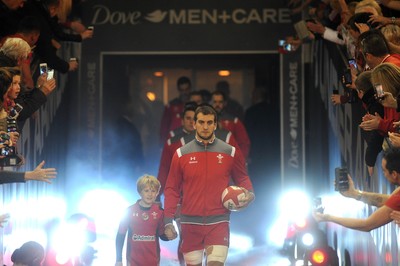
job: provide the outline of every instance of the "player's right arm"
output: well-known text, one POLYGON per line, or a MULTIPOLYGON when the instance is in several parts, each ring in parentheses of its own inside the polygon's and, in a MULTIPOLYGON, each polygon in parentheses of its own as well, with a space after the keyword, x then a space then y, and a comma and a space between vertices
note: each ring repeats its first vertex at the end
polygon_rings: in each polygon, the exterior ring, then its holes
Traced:
POLYGON ((170 146, 168 142, 169 141, 165 142, 160 161, 160 163, 157 177, 161 185, 161 187, 158 198, 159 197, 164 193, 166 182, 168 175, 171 163, 171 160, 172 156, 170 150, 170 146))
POLYGON ((178 149, 174 154, 171 164, 169 173, 167 179, 166 185, 164 193, 165 197, 164 216, 164 221, 166 226, 171 223, 171 225, 177 208, 177 206, 180 201, 181 193, 182 171, 180 165, 180 159, 179 155, 180 149, 178 149))

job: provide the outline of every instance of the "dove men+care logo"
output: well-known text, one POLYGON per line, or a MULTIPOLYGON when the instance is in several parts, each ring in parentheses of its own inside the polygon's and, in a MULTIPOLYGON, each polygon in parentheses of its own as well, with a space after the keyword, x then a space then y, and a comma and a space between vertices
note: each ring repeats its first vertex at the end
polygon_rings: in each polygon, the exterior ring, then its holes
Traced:
POLYGON ((294 168, 299 168, 299 152, 300 140, 298 132, 299 132, 299 100, 300 102, 299 95, 299 88, 298 83, 299 67, 297 62, 290 62, 289 65, 289 91, 288 95, 289 99, 289 128, 290 142, 289 147, 290 145, 289 165, 294 168))
POLYGON ((187 25, 226 24, 236 24, 240 25, 247 24, 291 23, 290 10, 286 8, 279 9, 267 8, 256 9, 252 8, 248 9, 238 8, 232 10, 218 9, 180 9, 158 10, 151 11, 146 13, 139 10, 115 10, 108 6, 104 5, 93 5, 94 14, 91 23, 92 25, 103 25, 107 24, 114 25, 135 25, 143 23, 167 23, 173 25, 187 25))

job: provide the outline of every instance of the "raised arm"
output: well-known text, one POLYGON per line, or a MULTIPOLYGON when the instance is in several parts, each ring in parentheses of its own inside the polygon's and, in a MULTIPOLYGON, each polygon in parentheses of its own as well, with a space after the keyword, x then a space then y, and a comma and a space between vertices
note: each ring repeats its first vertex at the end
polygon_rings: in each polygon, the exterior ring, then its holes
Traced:
POLYGON ((354 183, 350 175, 348 175, 349 183, 349 189, 346 191, 340 192, 343 196, 355 199, 359 201, 361 201, 369 205, 375 206, 378 207, 382 207, 386 201, 390 196, 391 195, 363 191, 359 190, 355 190, 354 183))

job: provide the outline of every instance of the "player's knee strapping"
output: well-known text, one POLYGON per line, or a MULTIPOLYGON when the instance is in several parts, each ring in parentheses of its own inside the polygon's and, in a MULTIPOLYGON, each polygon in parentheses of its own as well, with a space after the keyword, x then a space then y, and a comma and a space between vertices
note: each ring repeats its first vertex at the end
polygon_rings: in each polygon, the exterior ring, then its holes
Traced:
POLYGON ((213 245, 208 247, 207 247, 206 251, 207 255, 207 260, 208 262, 213 261, 221 262, 223 263, 226 261, 228 252, 228 247, 223 245, 213 245))
POLYGON ((197 251, 192 251, 187 253, 183 253, 186 264, 193 265, 198 265, 202 263, 203 255, 203 250, 195 250, 197 251))

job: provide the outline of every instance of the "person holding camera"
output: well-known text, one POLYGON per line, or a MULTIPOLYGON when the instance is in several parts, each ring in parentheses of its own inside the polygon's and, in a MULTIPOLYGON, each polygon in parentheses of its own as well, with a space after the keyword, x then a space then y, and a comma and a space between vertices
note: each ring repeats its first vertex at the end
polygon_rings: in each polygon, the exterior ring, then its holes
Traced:
MULTIPOLYGON (((400 91, 399 92, 400 80, 400 67, 390 63, 384 63, 380 64, 373 69, 371 73, 371 81, 375 88, 375 96, 379 99, 384 95, 383 91, 389 92, 393 95, 398 95, 400 91)), ((396 112, 395 108, 388 108, 384 107, 384 116, 382 117, 376 112, 367 114, 362 118, 362 122, 359 126, 366 131, 370 131, 377 130, 382 136, 386 137, 388 136, 388 132, 392 132, 396 131, 393 122, 400 120, 400 113, 396 112)))
MULTIPOLYGON (((364 108, 367 113, 372 114, 378 113, 380 117, 384 117, 384 107, 380 104, 379 100, 375 97, 375 93, 374 86, 371 80, 372 71, 364 71, 359 74, 355 81, 356 89, 358 96, 361 100, 364 108)), ((365 162, 367 166, 370 177, 373 175, 375 165, 377 157, 382 150, 382 145, 385 137, 376 130, 372 131, 364 131, 363 136, 367 144, 367 148, 365 152, 365 162)))
MULTIPOLYGON (((18 122, 22 123, 41 107, 47 101, 47 97, 56 87, 56 81, 54 78, 48 79, 46 75, 42 75, 37 78, 36 87, 24 93, 20 93, 15 101, 15 102, 20 104, 23 108, 18 117, 18 122)), ((26 59, 31 50, 29 44, 21 38, 15 38, 9 37, 0 48, 0 68, 4 67, 9 69, 12 68, 17 67, 21 70, 21 65, 26 59)), ((4 91, 1 95, 3 95, 8 86, 3 88, 7 84, 1 83, 6 81, 1 81, 0 91, 4 91)))
POLYGON ((0 101, 2 104, 0 110, 0 166, 17 166, 22 164, 24 160, 22 156, 17 154, 16 149, 16 144, 19 138, 19 134, 17 128, 17 123, 16 119, 21 111, 22 107, 14 102, 20 92, 21 73, 19 67, 13 68, 2 68, 0 74, 0 87, 2 87, 2 98, 0 101))
MULTIPOLYGON (((390 195, 363 191, 355 189, 353 181, 350 175, 348 175, 348 189, 340 191, 343 196, 355 199, 379 208, 367 218, 349 218, 334 216, 329 214, 314 212, 313 215, 317 222, 332 222, 348 228, 367 232, 382 226, 392 221, 393 219, 391 215, 393 211, 400 211, 400 187, 398 188, 390 195)), ((400 149, 391 149, 384 153, 382 160, 382 167, 383 173, 389 182, 396 185, 400 185, 400 149)))

